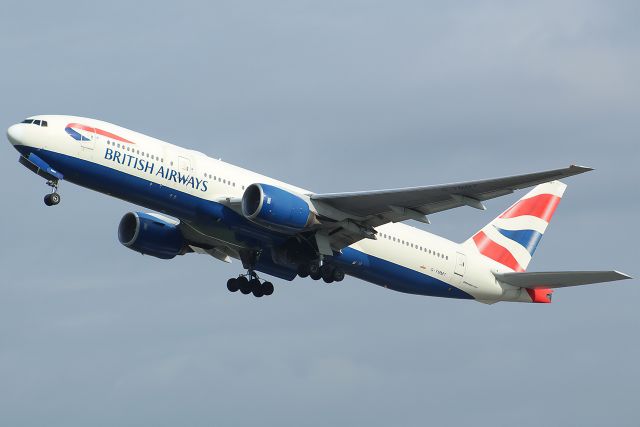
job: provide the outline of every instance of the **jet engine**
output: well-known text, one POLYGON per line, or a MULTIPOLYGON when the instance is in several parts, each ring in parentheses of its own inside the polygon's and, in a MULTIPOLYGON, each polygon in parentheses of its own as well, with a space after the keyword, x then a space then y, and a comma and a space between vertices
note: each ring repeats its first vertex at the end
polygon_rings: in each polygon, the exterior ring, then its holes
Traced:
POLYGON ((122 217, 118 229, 118 240, 125 246, 140 253, 163 259, 171 259, 180 254, 181 255, 185 253, 187 247, 183 237, 177 225, 171 223, 149 214, 141 212, 129 212, 122 217))
POLYGON ((285 231, 291 231, 296 232, 305 229, 317 222, 315 214, 311 210, 307 202, 300 196, 290 192, 274 186, 265 184, 252 184, 246 188, 242 198, 242 211, 244 216, 248 219, 267 227, 285 231))

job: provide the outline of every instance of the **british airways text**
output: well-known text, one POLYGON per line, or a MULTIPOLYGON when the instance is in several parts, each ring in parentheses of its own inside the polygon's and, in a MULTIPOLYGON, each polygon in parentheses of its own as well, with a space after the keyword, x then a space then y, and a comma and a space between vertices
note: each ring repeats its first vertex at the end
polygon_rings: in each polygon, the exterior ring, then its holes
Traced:
POLYGON ((156 168, 156 163, 145 159, 141 158, 106 147, 105 156, 105 160, 110 160, 122 165, 126 165, 127 167, 153 175, 160 176, 165 179, 184 185, 203 192, 207 192, 207 187, 208 181, 199 179, 197 177, 182 173, 171 168, 162 165, 156 168))

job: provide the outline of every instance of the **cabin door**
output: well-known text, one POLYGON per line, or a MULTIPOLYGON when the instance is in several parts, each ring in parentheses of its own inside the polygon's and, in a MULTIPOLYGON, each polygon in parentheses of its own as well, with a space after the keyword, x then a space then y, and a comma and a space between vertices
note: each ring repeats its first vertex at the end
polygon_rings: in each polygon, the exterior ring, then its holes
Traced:
POLYGON ((456 263, 454 269, 454 273, 453 278, 455 283, 458 284, 462 283, 466 269, 466 258, 465 254, 461 253, 456 253, 456 263))

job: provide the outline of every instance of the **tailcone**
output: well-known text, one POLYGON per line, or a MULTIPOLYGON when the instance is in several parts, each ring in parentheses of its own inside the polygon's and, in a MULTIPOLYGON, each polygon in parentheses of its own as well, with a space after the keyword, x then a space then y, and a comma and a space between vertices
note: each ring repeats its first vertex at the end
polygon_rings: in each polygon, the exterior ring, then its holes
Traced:
POLYGON ((530 298, 532 303, 551 303, 552 299, 553 289, 543 288, 538 289, 526 289, 527 292, 530 298))

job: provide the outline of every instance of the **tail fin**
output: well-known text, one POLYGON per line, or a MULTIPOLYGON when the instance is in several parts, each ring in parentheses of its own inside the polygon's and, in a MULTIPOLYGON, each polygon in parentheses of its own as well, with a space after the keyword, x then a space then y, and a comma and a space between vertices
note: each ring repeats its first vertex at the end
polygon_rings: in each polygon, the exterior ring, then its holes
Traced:
POLYGON ((537 186, 521 199, 466 241, 465 246, 475 248, 483 255, 517 272, 525 271, 555 211, 566 188, 566 184, 556 181, 552 181, 537 186))

